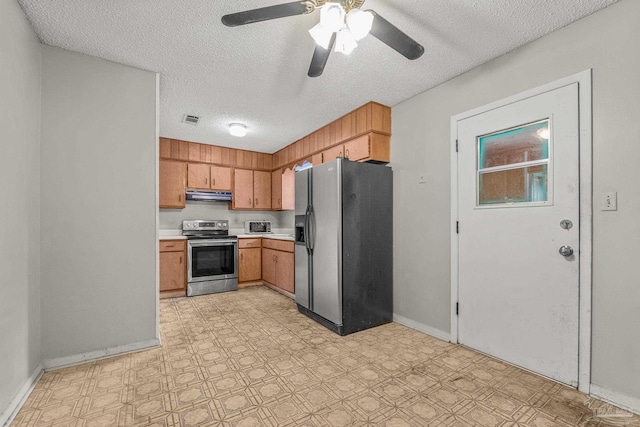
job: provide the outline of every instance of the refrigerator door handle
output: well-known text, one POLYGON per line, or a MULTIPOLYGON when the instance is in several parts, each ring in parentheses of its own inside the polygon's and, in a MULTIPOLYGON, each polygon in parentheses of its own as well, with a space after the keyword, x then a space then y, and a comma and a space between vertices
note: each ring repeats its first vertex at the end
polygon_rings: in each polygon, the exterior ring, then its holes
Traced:
POLYGON ((309 214, 309 230, 308 235, 310 239, 309 240, 309 246, 312 254, 315 246, 315 212, 312 205, 311 207, 310 205, 309 214))
POLYGON ((309 221, 310 216, 309 211, 310 213, 310 206, 307 206, 305 213, 304 232, 304 236, 305 246, 308 254, 310 255, 311 251, 309 239, 309 225, 310 219, 309 221))

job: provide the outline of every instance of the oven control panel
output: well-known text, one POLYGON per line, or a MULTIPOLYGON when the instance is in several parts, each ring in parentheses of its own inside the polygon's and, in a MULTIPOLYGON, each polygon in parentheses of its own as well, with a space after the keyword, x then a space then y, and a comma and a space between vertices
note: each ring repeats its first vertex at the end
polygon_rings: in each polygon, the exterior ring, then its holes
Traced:
POLYGON ((228 220, 184 220, 182 223, 182 231, 227 231, 229 227, 228 220))

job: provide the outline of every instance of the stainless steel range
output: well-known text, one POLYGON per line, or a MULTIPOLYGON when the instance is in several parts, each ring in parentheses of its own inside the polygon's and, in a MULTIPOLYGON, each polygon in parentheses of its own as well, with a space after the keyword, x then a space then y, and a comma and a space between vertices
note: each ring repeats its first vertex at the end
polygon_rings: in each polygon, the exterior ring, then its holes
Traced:
POLYGON ((237 290, 238 286, 237 236, 229 236, 228 231, 228 220, 184 220, 182 224, 182 234, 187 237, 188 259, 188 279, 187 296, 193 296, 237 290))

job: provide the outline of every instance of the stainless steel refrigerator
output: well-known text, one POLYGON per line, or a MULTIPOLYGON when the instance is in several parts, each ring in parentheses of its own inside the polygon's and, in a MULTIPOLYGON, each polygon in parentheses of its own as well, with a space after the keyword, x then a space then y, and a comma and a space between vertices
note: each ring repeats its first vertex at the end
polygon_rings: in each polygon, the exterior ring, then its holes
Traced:
POLYGON ((340 335, 344 335, 390 322, 392 318, 393 288, 392 279, 392 169, 384 165, 353 162, 341 158, 295 173, 295 298, 299 311, 309 316, 340 335))

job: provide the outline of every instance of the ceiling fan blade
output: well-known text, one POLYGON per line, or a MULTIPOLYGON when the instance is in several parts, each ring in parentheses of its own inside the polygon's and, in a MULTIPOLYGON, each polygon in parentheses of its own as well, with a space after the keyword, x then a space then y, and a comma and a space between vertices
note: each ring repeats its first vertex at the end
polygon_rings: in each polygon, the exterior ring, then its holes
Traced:
POLYGON ((411 60, 417 59, 423 55, 424 51, 424 47, 381 16, 373 11, 369 11, 374 14, 374 19, 370 33, 381 41, 407 58, 411 60))
POLYGON ((301 1, 292 2, 240 12, 222 16, 222 22, 224 25, 232 27, 290 16, 299 15, 306 13, 308 9, 306 5, 301 1))
POLYGON ((328 49, 325 49, 321 46, 317 45, 314 52, 308 74, 309 77, 319 77, 323 72, 327 62, 330 54, 335 44, 336 34, 334 33, 331 39, 328 49))

